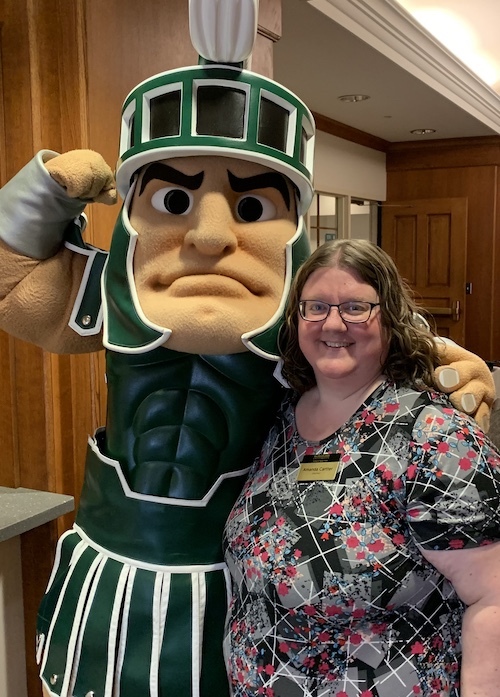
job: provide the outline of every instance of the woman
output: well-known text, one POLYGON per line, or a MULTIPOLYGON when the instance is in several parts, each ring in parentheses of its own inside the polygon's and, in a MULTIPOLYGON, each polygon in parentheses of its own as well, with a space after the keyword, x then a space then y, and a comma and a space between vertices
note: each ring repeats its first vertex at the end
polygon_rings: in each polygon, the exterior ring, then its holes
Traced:
POLYGON ((500 695, 497 667, 500 643, 500 456, 471 418, 455 410, 445 396, 432 392, 434 368, 440 363, 433 336, 415 320, 416 307, 392 260, 381 249, 365 241, 343 240, 320 247, 300 269, 292 289, 282 341, 283 373, 294 390, 285 402, 226 526, 227 561, 233 576, 234 595, 228 625, 229 671, 235 697, 262 695, 269 697, 471 697, 500 695))

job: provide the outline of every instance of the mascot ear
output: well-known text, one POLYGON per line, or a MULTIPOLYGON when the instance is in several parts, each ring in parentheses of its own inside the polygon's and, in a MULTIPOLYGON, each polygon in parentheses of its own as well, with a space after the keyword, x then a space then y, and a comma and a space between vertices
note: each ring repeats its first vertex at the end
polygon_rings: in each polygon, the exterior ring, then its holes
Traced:
POLYGON ((258 0, 220 0, 216 3, 205 0, 189 0, 189 18, 191 38, 194 47, 202 58, 209 62, 231 64, 244 62, 251 55, 257 31, 258 0))
POLYGON ((442 341, 439 345, 439 349, 442 365, 435 371, 436 381, 442 391, 450 394, 450 399, 453 405, 458 409, 474 416, 483 431, 487 432, 489 428, 490 414, 495 396, 495 386, 491 372, 485 362, 478 356, 452 342, 442 341))

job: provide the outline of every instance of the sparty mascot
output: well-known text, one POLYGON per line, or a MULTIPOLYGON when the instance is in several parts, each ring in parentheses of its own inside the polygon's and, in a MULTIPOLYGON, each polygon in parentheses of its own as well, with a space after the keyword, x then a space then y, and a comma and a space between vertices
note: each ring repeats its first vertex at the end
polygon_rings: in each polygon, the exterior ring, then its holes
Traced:
MULTIPOLYGON (((230 581, 221 550, 222 528, 282 399, 283 385, 273 376, 277 363, 277 337, 292 276, 309 252, 303 217, 311 201, 314 122, 309 109, 289 90, 242 67, 256 38, 257 10, 254 0, 197 1, 190 4, 191 36, 201 57, 199 65, 162 73, 142 82, 125 98, 115 184, 124 202, 113 233, 109 254, 84 243, 85 205, 92 201, 111 203, 115 200, 114 177, 100 156, 91 151, 41 152, 0 191, 0 328, 51 351, 63 353, 107 350, 108 413, 106 426, 89 439, 85 479, 75 526, 60 538, 51 577, 39 611, 37 653, 44 693, 53 697, 225 697, 228 687, 222 644, 230 581)), ((472 390, 481 417, 486 415, 492 396, 482 362, 454 345, 446 350, 444 375, 452 378, 456 404, 472 390)))

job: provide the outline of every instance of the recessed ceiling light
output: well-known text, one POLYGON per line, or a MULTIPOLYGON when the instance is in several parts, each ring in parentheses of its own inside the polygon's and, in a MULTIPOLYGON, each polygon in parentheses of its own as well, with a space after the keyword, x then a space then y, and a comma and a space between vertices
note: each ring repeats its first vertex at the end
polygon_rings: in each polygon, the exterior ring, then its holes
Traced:
POLYGON ((418 135, 425 135, 435 133, 436 131, 435 129, 427 128, 422 128, 418 129, 415 129, 410 131, 411 134, 418 135))
POLYGON ((342 95, 337 98, 341 101, 351 103, 363 101, 370 99, 370 95, 356 94, 350 94, 346 95, 342 95))

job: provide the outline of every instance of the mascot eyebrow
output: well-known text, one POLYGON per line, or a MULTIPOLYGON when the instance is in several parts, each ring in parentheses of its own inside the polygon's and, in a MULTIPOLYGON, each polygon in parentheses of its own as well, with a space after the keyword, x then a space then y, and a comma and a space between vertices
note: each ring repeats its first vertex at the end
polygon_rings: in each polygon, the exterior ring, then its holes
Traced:
POLYGON ((187 175, 176 169, 163 163, 155 162, 148 167, 144 173, 139 194, 140 196, 149 182, 154 179, 178 185, 191 190, 195 190, 199 189, 203 181, 204 175, 204 171, 194 175, 187 175))
POLYGON ((290 210, 290 196, 285 177, 278 173, 274 172, 268 172, 261 174, 244 178, 240 178, 233 174, 228 169, 228 177, 230 185, 233 191, 240 193, 249 191, 260 188, 276 188, 281 194, 288 210, 290 210))
MULTIPOLYGON (((139 193, 140 196, 149 182, 154 179, 163 181, 181 186, 190 190, 198 190, 203 182, 204 172, 200 172, 194 175, 187 175, 180 171, 163 163, 157 162, 151 164, 146 170, 143 176, 139 193)), ((254 189, 271 187, 276 189, 281 193, 288 211, 290 209, 290 194, 284 177, 280 173, 269 172, 249 177, 241 178, 233 174, 228 170, 228 179, 232 190, 238 193, 250 191, 254 189)))

